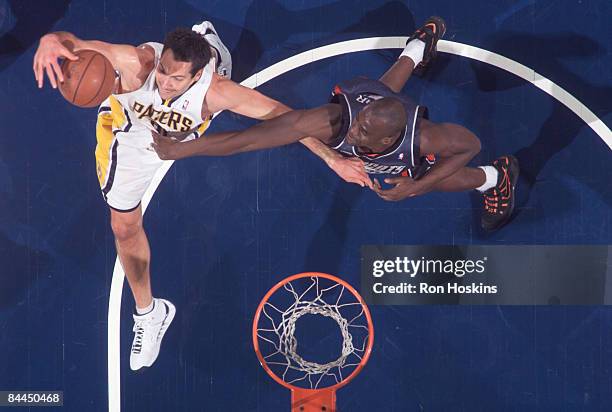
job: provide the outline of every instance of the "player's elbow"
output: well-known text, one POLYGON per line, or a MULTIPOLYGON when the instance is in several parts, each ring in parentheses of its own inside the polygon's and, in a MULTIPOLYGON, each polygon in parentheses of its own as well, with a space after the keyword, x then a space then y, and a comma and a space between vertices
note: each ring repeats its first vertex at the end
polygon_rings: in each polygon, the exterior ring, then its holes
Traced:
POLYGON ((481 150, 481 143, 479 138, 469 130, 462 126, 458 125, 447 125, 453 130, 452 134, 454 137, 451 141, 453 146, 454 146, 452 151, 456 154, 462 154, 470 157, 470 159, 477 155, 481 150))
POLYGON ((482 147, 480 139, 474 134, 470 132, 469 131, 469 135, 467 139, 466 146, 467 151, 472 155, 471 157, 475 156, 480 152, 482 147))

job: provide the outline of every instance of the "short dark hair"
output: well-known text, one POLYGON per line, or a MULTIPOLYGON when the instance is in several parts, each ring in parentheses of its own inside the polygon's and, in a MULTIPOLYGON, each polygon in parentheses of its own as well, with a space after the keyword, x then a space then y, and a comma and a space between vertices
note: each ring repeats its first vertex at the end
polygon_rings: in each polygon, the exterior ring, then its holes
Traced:
POLYGON ((180 27, 166 34, 162 54, 168 49, 172 50, 176 60, 184 62, 189 62, 193 65, 190 71, 192 77, 209 62, 212 56, 210 46, 206 39, 199 34, 187 28, 180 27))

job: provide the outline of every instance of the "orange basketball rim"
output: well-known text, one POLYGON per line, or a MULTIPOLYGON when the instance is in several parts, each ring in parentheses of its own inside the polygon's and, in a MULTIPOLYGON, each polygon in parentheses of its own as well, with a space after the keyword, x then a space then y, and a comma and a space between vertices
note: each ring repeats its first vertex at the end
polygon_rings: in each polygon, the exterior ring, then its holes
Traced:
POLYGON ((374 329, 370 311, 360 294, 347 282, 335 276, 316 272, 306 272, 287 277, 270 289, 263 298, 258 307, 253 321, 252 334, 254 349, 262 367, 277 383, 292 391, 291 412, 336 412, 336 391, 346 385, 359 374, 369 359, 372 350, 374 338, 374 329), (297 340, 294 335, 297 319, 304 314, 325 316, 336 321, 340 328, 343 339, 341 356, 334 361, 323 364, 305 360, 297 352, 297 340), (292 302, 285 308, 280 308, 270 301, 279 293, 285 293, 292 302), (263 345, 272 349, 270 354, 263 353, 263 345), (329 385, 324 386, 323 381, 331 381, 329 385), (271 326, 265 327, 266 321, 271 326))

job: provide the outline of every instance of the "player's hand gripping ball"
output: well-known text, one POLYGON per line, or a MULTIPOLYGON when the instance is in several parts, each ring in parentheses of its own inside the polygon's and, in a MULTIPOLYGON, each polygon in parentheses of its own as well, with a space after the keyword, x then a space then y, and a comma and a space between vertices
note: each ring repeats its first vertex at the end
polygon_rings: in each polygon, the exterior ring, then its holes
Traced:
POLYGON ((74 105, 81 107, 94 107, 100 105, 113 91, 115 85, 116 75, 114 68, 108 59, 101 54, 92 50, 82 50, 75 53, 78 57, 78 60, 64 59, 61 66, 64 81, 59 83, 59 89, 64 98, 74 105))

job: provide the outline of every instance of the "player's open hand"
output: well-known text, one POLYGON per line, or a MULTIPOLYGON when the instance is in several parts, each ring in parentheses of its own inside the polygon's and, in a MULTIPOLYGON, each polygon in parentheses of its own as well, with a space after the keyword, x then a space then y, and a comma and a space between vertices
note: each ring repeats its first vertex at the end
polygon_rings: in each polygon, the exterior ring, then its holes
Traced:
POLYGON ((330 168, 336 172, 341 178, 347 182, 357 184, 363 187, 367 186, 373 189, 373 184, 365 170, 363 161, 357 158, 349 158, 339 157, 330 164, 330 168))
POLYGON ((399 201, 407 198, 416 196, 424 193, 422 185, 408 176, 389 178, 385 179, 385 183, 394 185, 394 187, 387 189, 383 189, 377 179, 374 179, 374 184, 372 189, 383 199, 389 201, 399 201))
POLYGON ((165 160, 175 160, 180 158, 177 150, 180 143, 177 139, 169 136, 163 136, 158 133, 154 131, 151 131, 153 139, 151 146, 155 151, 160 159, 165 160))
POLYGON ((78 60, 78 57, 67 49, 59 40, 55 34, 51 33, 44 36, 40 39, 40 43, 33 60, 33 70, 39 88, 43 88, 44 76, 43 70, 45 72, 53 88, 57 88, 58 82, 63 82, 64 78, 58 62, 58 58, 66 58, 72 60, 78 60))

